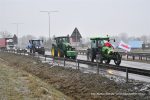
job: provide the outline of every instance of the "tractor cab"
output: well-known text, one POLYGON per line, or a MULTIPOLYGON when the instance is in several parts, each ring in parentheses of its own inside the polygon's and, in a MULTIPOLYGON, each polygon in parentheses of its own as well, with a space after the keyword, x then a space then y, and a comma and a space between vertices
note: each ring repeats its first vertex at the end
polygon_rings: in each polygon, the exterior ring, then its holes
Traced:
POLYGON ((29 40, 29 44, 30 43, 34 46, 38 48, 42 47, 43 45, 43 40, 29 40))
MULTIPOLYGON (((103 61, 108 64, 109 64, 111 60, 114 60, 116 65, 119 65, 121 62, 121 56, 118 52, 114 52, 114 49, 111 43, 110 44, 110 40, 112 40, 113 39, 111 39, 108 37, 98 37, 94 38, 90 38, 91 42, 91 49, 87 51, 90 51, 87 53, 90 53, 86 55, 88 55, 87 58, 90 58, 93 63, 94 61, 94 59, 100 61, 102 63, 103 61)), ((115 38, 114 41, 115 43, 115 38)))
POLYGON ((99 38, 90 38, 91 42, 91 48, 102 48, 104 45, 105 41, 108 41, 109 39, 109 37, 104 38, 106 37, 102 38, 98 37, 99 38))
POLYGON ((63 36, 65 37, 56 37, 55 40, 57 44, 60 44, 64 42, 69 43, 69 37, 67 36, 63 36))

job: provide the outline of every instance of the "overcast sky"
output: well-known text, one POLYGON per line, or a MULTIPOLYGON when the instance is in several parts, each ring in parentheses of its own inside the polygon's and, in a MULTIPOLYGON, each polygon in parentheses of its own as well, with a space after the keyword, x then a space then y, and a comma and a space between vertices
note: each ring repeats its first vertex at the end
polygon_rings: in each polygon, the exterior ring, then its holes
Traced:
POLYGON ((19 26, 19 34, 20 36, 24 35, 31 34, 35 36, 47 36, 48 38, 48 15, 49 14, 40 12, 40 11, 47 10, 58 10, 59 12, 51 14, 51 36, 55 34, 57 36, 71 34, 75 27, 77 27, 83 37, 98 36, 102 36, 107 34, 114 35, 118 35, 121 33, 128 33, 128 35, 132 36, 149 35, 150 33, 150 0, 0 0, 0 31, 4 31, 6 30, 14 34, 14 32, 15 34, 17 29, 16 25, 10 23, 24 23, 20 25, 19 26))

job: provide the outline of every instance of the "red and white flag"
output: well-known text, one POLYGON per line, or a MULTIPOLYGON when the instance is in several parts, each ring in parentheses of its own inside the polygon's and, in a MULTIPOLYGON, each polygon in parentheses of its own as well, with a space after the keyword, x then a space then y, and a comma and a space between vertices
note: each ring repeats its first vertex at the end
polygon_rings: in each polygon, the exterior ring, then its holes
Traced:
POLYGON ((127 44, 122 41, 121 41, 118 46, 120 48, 129 52, 130 52, 131 48, 131 46, 127 44))

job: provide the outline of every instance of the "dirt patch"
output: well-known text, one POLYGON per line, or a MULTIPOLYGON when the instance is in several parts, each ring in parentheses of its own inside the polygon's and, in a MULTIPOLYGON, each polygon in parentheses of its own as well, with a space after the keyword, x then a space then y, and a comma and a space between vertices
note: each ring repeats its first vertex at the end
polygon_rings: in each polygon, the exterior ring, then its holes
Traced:
MULTIPOLYGON (((1 58, 8 62, 8 64, 12 66, 26 71, 38 77, 44 81, 50 84, 54 87, 70 97, 75 100, 94 100, 92 99, 99 100, 124 100, 125 98, 130 100, 137 99, 147 99, 147 97, 142 94, 138 89, 134 89, 135 85, 134 84, 118 83, 115 82, 99 75, 93 74, 88 74, 80 72, 80 71, 69 68, 54 66, 53 67, 47 64, 43 64, 37 59, 33 58, 29 56, 23 56, 14 54, 6 53, 0 53, 0 58, 1 58), (133 95, 129 95, 132 93, 134 93, 133 95), (141 94, 137 94, 140 93, 141 93, 141 94)), ((47 94, 46 90, 44 89, 43 91, 39 91, 45 94, 47 94)), ((31 89, 33 87, 34 89, 34 86, 31 85, 31 89)))

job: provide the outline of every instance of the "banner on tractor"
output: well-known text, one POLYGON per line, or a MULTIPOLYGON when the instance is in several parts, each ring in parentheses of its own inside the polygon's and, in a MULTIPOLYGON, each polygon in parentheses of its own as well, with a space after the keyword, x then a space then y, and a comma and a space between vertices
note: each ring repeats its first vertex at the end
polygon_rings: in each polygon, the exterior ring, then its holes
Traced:
POLYGON ((131 46, 127 44, 122 41, 121 41, 118 46, 120 48, 129 52, 131 51, 131 46))

